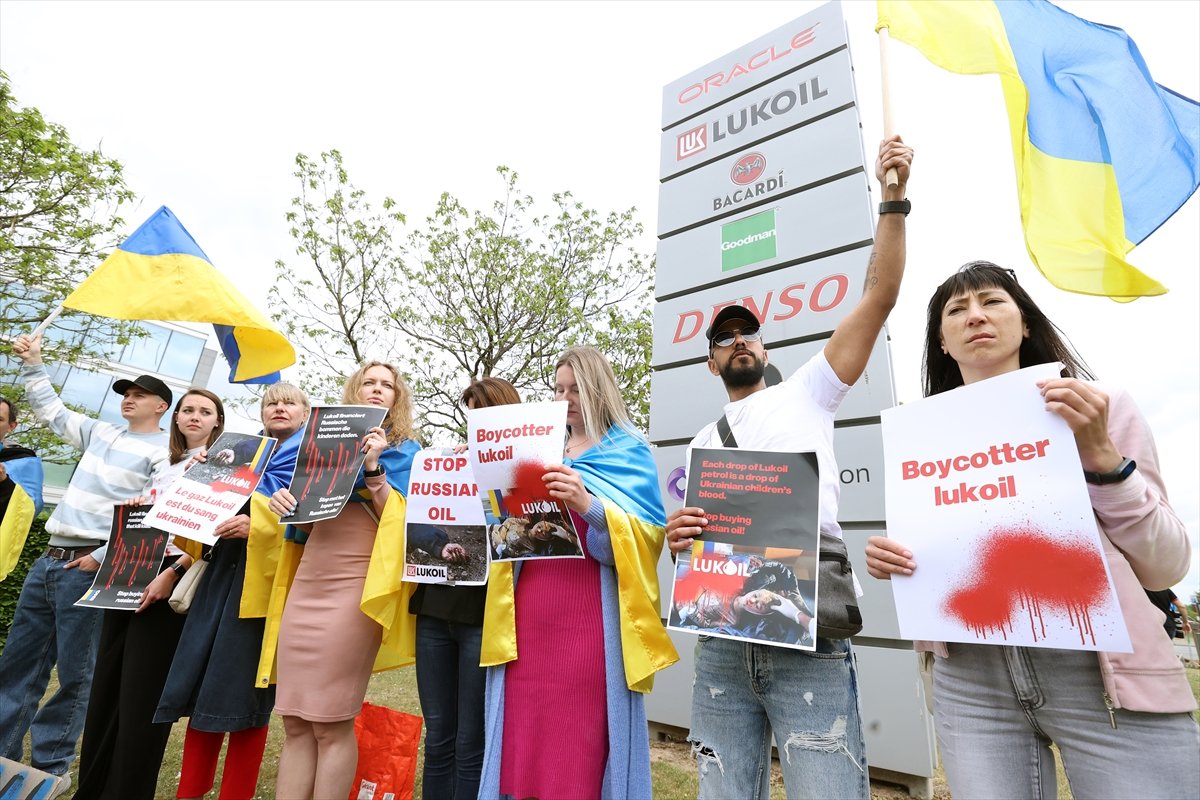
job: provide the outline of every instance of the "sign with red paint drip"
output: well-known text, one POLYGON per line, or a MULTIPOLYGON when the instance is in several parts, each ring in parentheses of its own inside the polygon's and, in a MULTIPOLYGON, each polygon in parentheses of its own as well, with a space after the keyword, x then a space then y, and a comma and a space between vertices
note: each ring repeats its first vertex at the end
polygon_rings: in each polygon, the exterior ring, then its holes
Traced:
POLYGON ((882 412, 888 535, 908 547, 917 566, 911 576, 893 576, 892 583, 901 634, 908 639, 1130 652, 1131 645, 1105 558, 1073 433, 1061 416, 1047 412, 1036 381, 1057 377, 1061 365, 1050 364, 1019 370, 882 412))

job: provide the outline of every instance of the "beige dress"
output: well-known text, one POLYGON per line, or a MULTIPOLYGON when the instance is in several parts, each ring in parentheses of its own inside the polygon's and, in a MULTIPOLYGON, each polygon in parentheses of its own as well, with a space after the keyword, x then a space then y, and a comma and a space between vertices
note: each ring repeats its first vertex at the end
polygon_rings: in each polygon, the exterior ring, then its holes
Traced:
POLYGON ((375 658, 381 642, 382 628, 360 610, 360 602, 377 529, 377 523, 391 490, 385 476, 365 479, 372 493, 373 519, 365 504, 351 500, 336 518, 313 524, 281 619, 275 712, 313 722, 336 722, 354 718, 360 711, 375 658))

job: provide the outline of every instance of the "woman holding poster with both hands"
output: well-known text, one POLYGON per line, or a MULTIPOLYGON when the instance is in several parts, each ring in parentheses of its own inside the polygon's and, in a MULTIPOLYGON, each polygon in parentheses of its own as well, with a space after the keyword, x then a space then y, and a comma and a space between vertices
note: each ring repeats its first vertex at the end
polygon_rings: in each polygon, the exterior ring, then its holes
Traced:
MULTIPOLYGON (((1013 272, 987 262, 971 262, 942 283, 929 302, 924 362, 925 395, 929 396, 1029 366, 1057 361, 1064 365, 1064 376, 1039 384, 1046 410, 1062 417, 1074 433, 1108 565, 1133 647, 1132 654, 918 641, 916 649, 934 654, 934 712, 940 755, 955 799, 1055 797, 1056 779, 1051 742, 1058 746, 1075 797, 1200 797, 1200 732, 1190 712, 1197 707, 1182 667, 1162 629, 1162 615, 1147 598, 1142 588, 1160 589, 1182 579, 1191 558, 1187 530, 1168 505, 1150 429, 1130 397, 1121 390, 1090 382, 1091 373, 1017 281, 1013 272)), ((866 548, 868 570, 876 579, 911 574, 917 567, 916 555, 890 538, 872 536, 866 548)))
MULTIPOLYGON (((345 380, 343 403, 375 405, 388 410, 381 427, 371 428, 362 443, 365 460, 350 501, 336 517, 297 528, 307 535, 279 625, 277 711, 283 718, 286 738, 280 760, 275 796, 282 798, 345 798, 349 793, 358 761, 354 721, 361 709, 371 671, 410 664, 414 656, 414 624, 406 606, 413 584, 401 584, 401 569, 384 574, 387 564, 403 564, 405 500, 413 457, 420 447, 413 437, 411 392, 393 365, 369 360, 345 380)), ((273 493, 269 509, 284 519, 296 509, 296 500, 285 487, 273 493)))
POLYGON ((549 467, 543 479, 551 495, 568 506, 586 556, 493 564, 488 587, 481 664, 488 666, 484 764, 479 797, 651 797, 651 788, 643 693, 650 691, 654 673, 678 660, 659 618, 656 566, 664 536, 665 517, 650 448, 633 426, 607 359, 594 347, 574 347, 563 353, 555 368, 555 399, 568 402, 565 463, 549 467))

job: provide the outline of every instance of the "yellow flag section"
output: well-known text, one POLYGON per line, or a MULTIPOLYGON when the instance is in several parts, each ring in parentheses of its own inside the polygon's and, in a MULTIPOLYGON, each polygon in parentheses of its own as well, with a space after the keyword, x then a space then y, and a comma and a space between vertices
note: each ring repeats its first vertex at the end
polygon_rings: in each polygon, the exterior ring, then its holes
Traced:
POLYGON ((20 484, 15 482, 5 515, 0 522, 0 580, 6 578, 18 562, 36 512, 33 500, 20 484))
POLYGON ((1124 255, 1153 232, 1189 198, 1199 185, 1200 105, 1155 84, 1136 46, 1123 31, 1077 18, 1046 1, 996 2, 989 0, 878 0, 878 27, 914 47, 940 68, 963 74, 997 74, 1001 81, 1010 129, 1026 245, 1032 260, 1053 284, 1065 290, 1123 301, 1167 291, 1162 285, 1127 262, 1124 255))
MULTIPOLYGON (((402 582, 405 544, 405 499, 394 488, 390 493, 379 521, 360 606, 361 610, 383 628, 382 642, 372 670, 378 672, 412 664, 415 660, 415 616, 409 613, 408 604, 416 585, 402 582)), ((260 531, 255 519, 256 505, 252 505, 252 526, 247 551, 247 570, 240 616, 266 616, 266 622, 256 684, 260 689, 276 681, 276 658, 281 620, 288 594, 303 552, 303 545, 278 533, 273 540, 279 544, 273 548, 265 523, 260 531), (257 566, 252 584, 251 565, 257 566)), ((278 520, 266 507, 267 498, 255 493, 254 502, 261 498, 261 513, 278 520)))
MULTIPOLYGON (((652 690, 654 673, 678 661, 678 655, 661 622, 656 566, 666 533, 663 527, 648 523, 625 511, 608 499, 602 498, 613 551, 618 587, 619 620, 626 682, 629 690, 647 693, 652 690)), ((481 656, 481 666, 495 666, 517 659, 513 570, 511 561, 492 564, 489 579, 481 656)))

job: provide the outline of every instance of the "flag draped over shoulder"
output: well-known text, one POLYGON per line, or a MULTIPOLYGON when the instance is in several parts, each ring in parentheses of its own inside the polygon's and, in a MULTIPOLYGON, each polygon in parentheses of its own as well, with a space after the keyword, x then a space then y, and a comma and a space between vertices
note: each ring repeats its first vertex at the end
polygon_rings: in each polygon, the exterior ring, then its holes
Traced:
POLYGON ((289 485, 303 437, 303 427, 283 441, 278 443, 269 460, 255 491, 251 496, 251 526, 247 544, 247 562, 239 613, 242 618, 259 618, 267 616, 274 582, 284 547, 284 539, 279 518, 266 507, 272 493, 289 485))
POLYGON ((1167 292, 1164 286, 1125 261, 1124 256, 1165 222, 1200 187, 1200 105, 1155 83, 1134 42, 1121 30, 1080 19, 1043 0, 974 0, 877 0, 878 28, 918 49, 930 62, 955 73, 1000 75, 1008 113, 1027 250, 1042 273, 1060 289, 1124 301, 1167 292))
MULTIPOLYGON (((656 468, 647 443, 614 425, 599 446, 594 446, 576 460, 564 462, 579 472, 587 490, 603 502, 614 556, 617 580, 621 639, 627 688, 643 693, 652 690, 654 673, 675 663, 679 658, 662 624, 660 614, 657 564, 665 536, 665 518, 656 468)), ((515 594, 511 561, 491 565, 481 658, 482 666, 494 666, 516 659, 515 594)))
POLYGON ((67 307, 117 319, 136 320, 155 319, 212 323, 223 352, 231 367, 230 381, 241 383, 277 383, 280 370, 296 362, 295 351, 285 337, 266 319, 215 266, 167 206, 162 206, 62 302, 67 307))
MULTIPOLYGON (((408 612, 408 601, 417 585, 402 582, 404 553, 405 501, 413 457, 420 447, 415 441, 407 440, 380 453, 380 462, 392 490, 380 516, 360 605, 361 610, 383 627, 382 641, 372 671, 381 671, 411 664, 415 659, 415 616, 408 612)), ((264 688, 275 680, 275 666, 280 624, 290 587, 296 573, 307 535, 293 526, 286 526, 284 537, 277 536, 273 540, 261 535, 262 551, 255 553, 255 522, 252 514, 251 540, 247 552, 247 575, 240 616, 266 616, 266 621, 256 685, 264 688), (251 567, 260 559, 264 573, 270 565, 267 541, 275 540, 276 565, 264 593, 261 578, 251 587, 251 567)), ((291 460, 285 476, 265 494, 288 487, 304 432, 303 428, 279 448, 291 460)), ((365 503, 368 510, 373 507, 361 472, 351 501, 365 503)), ((261 501, 263 514, 278 526, 278 519, 267 509, 264 497, 261 501)), ((270 486, 265 475, 258 490, 270 486)), ((274 456, 269 469, 275 466, 274 456)))
POLYGON ((33 520, 42 508, 43 469, 41 460, 33 451, 23 447, 0 444, 0 460, 7 473, 7 480, 0 484, 0 580, 4 579, 17 564, 33 520))

